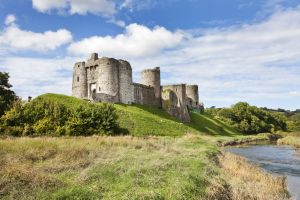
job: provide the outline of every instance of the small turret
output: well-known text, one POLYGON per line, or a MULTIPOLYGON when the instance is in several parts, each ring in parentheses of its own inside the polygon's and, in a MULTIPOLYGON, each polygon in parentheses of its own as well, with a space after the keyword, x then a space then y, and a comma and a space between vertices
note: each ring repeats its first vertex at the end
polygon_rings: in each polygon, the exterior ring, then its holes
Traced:
POLYGON ((144 85, 154 87, 155 93, 155 97, 156 105, 161 106, 161 88, 160 73, 160 69, 161 68, 157 67, 153 69, 147 69, 143 71, 142 70, 141 77, 141 83, 144 85))
POLYGON ((92 53, 90 59, 89 60, 93 61, 98 60, 98 54, 96 53, 92 53))
POLYGON ((76 62, 73 68, 73 79, 72 90, 72 94, 73 96, 78 98, 82 98, 82 99, 87 97, 87 74, 85 66, 85 62, 78 62, 77 64, 76 62))

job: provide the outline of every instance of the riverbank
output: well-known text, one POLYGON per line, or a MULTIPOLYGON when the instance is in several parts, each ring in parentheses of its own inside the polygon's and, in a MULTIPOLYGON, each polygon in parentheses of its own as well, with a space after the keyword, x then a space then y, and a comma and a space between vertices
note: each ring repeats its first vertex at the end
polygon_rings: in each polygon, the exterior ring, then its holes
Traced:
POLYGON ((284 145, 289 145, 293 146, 297 148, 300 148, 300 132, 294 132, 296 133, 292 133, 283 138, 278 140, 277 143, 277 144, 284 145))
POLYGON ((230 199, 237 200, 267 200, 286 200, 291 199, 287 189, 287 183, 285 178, 279 177, 274 176, 265 172, 259 167, 249 163, 243 158, 239 156, 227 152, 223 152, 219 157, 219 162, 221 167, 225 172, 225 179, 228 184, 228 188, 230 191, 230 199))
POLYGON ((197 134, 188 134, 178 137, 165 137, 155 136, 141 137, 123 136, 117 137, 105 136, 83 137, 67 137, 53 138, 49 137, 27 138, 0 138, 0 198, 27 199, 31 198, 46 199, 82 198, 89 199, 209 199, 240 200, 242 196, 248 199, 258 199, 269 191, 275 198, 268 198, 276 200, 280 197, 286 197, 285 182, 263 174, 258 170, 248 165, 244 160, 228 154, 220 156, 220 149, 215 144, 216 137, 197 134), (256 192, 253 187, 264 180, 273 184, 265 184, 261 193, 256 192), (238 173, 233 177, 232 172, 238 173), (242 172, 250 172, 246 175, 242 172))
POLYGON ((234 138, 228 138, 221 140, 218 141, 218 146, 223 147, 232 146, 236 146, 240 145, 256 143, 266 141, 272 142, 276 142, 279 138, 282 138, 282 135, 278 134, 264 133, 260 133, 262 134, 254 135, 242 136, 238 136, 234 138))

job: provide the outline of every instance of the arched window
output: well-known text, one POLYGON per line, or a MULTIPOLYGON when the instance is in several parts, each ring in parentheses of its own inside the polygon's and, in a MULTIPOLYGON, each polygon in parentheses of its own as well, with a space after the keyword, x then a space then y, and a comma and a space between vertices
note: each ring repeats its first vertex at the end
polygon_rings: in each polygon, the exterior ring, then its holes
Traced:
POLYGON ((79 80, 79 75, 77 78, 77 82, 79 82, 80 78, 79 80))

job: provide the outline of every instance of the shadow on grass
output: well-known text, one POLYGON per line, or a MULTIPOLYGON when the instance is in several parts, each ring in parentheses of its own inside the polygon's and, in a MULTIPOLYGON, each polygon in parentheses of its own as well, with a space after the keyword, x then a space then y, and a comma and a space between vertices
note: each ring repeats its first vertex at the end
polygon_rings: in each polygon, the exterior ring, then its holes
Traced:
MULTIPOLYGON (((191 112, 190 114, 191 118, 191 122, 184 124, 188 127, 198 132, 202 132, 210 135, 219 136, 232 136, 241 135, 238 131, 217 119, 213 119, 213 117, 207 114, 202 114, 195 112, 191 112)), ((178 119, 172 116, 159 107, 142 105, 134 104, 129 107, 133 106, 144 111, 148 113, 159 117, 163 119, 169 120, 177 123, 181 123, 178 119)), ((129 105, 119 104, 118 104, 119 105, 125 108, 130 106, 129 105)))
POLYGON ((164 119, 171 120, 175 122, 181 123, 178 119, 172 116, 161 108, 156 106, 143 105, 137 104, 128 105, 122 104, 116 104, 118 105, 126 108, 127 107, 131 107, 133 106, 144 111, 149 113, 160 117, 164 119))
POLYGON ((211 135, 218 136, 233 136, 241 134, 238 131, 222 122, 220 120, 214 119, 210 116, 207 114, 203 114, 192 112, 190 113, 191 119, 191 123, 188 123, 187 125, 192 128, 197 130, 197 131, 206 133, 211 135))

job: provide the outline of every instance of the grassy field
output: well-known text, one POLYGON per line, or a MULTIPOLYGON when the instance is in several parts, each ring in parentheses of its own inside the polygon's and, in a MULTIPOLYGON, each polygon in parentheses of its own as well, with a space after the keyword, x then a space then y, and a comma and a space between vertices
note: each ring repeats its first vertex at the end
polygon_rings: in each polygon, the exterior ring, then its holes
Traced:
POLYGON ((217 152, 217 148, 197 135, 186 135, 180 138, 164 137, 153 137, 141 138, 128 136, 118 137, 90 137, 68 138, 9 138, 0 140, 0 196, 4 199, 101 199, 194 199, 204 198, 207 193, 206 189, 214 175, 212 171, 217 170, 210 160, 217 152))
MULTIPOLYGON (((135 105, 130 106, 115 104, 116 110, 119 117, 118 121, 124 136, 62 137, 14 138, 6 137, 0 138, 0 199, 7 199, 155 199, 234 199, 238 200, 238 192, 247 194, 247 187, 238 187, 230 174, 229 163, 225 163, 223 158, 218 157, 220 150, 217 144, 235 140, 246 140, 255 139, 255 136, 245 136, 225 124, 206 115, 197 113, 191 113, 192 122, 188 124, 183 124, 160 109, 154 107, 135 105)), ((78 99, 61 95, 47 94, 40 97, 62 102, 71 109, 88 103, 78 99)), ((277 188, 284 196, 285 192, 284 181, 275 181, 271 188, 265 187, 263 192, 277 188)), ((239 159, 231 159, 231 165, 241 166, 239 159)), ((254 180, 245 177, 244 184, 254 184, 254 180)), ((253 194, 250 199, 258 199, 262 193, 253 194)), ((256 171, 261 177, 265 176, 262 172, 256 171)), ((236 172, 244 168, 235 168, 236 172)), ((266 134, 261 136, 261 138, 267 138, 266 134)))

